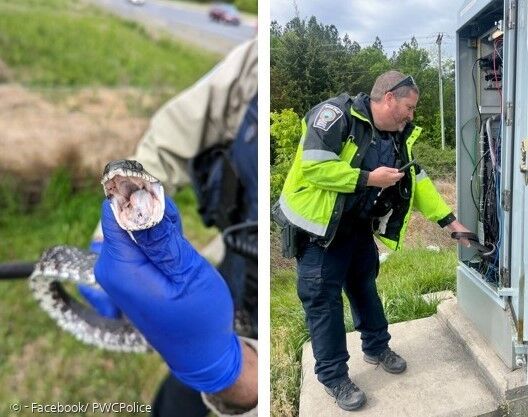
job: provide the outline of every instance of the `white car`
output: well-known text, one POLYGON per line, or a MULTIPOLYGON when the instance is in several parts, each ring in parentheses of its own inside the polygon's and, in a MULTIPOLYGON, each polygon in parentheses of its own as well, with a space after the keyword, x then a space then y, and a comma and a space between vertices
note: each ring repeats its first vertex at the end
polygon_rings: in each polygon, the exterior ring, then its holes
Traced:
POLYGON ((128 0, 128 2, 134 5, 143 5, 145 4, 145 0, 128 0))

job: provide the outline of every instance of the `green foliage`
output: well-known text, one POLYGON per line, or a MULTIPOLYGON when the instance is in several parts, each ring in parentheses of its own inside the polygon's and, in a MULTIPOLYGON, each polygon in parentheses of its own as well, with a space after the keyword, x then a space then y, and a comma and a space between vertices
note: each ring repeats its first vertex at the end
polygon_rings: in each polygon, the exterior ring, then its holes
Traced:
POLYGON ((48 212, 57 208, 67 205, 68 201, 71 197, 73 190, 72 176, 67 168, 59 167, 50 178, 42 194, 42 198, 40 204, 40 208, 48 212))
POLYGON ((31 196, 26 193, 23 185, 20 181, 7 177, 0 182, 0 189, 6 194, 16 196, 10 204, 10 208, 6 211, 0 210, 0 228, 2 235, 0 242, 0 260, 29 259, 37 259, 44 249, 55 244, 69 244, 86 247, 99 218, 100 204, 104 197, 100 189, 100 185, 94 181, 79 188, 74 187, 71 172, 63 168, 59 168, 49 179, 45 180, 46 186, 41 195, 31 196), (30 202, 35 199, 39 202, 30 202))
POLYGON ((277 201, 288 172, 291 166, 301 135, 301 122, 299 116, 291 109, 284 109, 280 113, 274 112, 270 113, 271 123, 270 131, 271 135, 271 144, 272 152, 271 157, 272 163, 270 183, 271 183, 271 197, 272 201, 277 201))
MULTIPOLYGON (((421 93, 415 117, 415 123, 424 128, 422 135, 425 141, 439 147, 441 138, 439 114, 439 105, 438 71, 427 50, 421 48, 414 37, 404 44, 388 58, 378 37, 372 46, 362 48, 346 35, 341 38, 335 26, 321 24, 313 17, 307 21, 294 18, 283 27, 276 22, 271 23, 271 110, 275 112, 290 108, 300 115, 304 115, 309 109, 320 102, 345 91, 352 95, 362 92, 369 93, 376 78, 385 71, 394 69, 413 76, 420 88, 421 93)), ((452 60, 446 60, 443 64, 444 113, 446 144, 451 147, 455 147, 455 135, 454 64, 452 60)))
POLYGON ((333 95, 339 94, 344 90, 354 95, 360 92, 365 92, 369 93, 378 75, 390 69, 390 64, 387 58, 381 49, 372 46, 361 49, 347 59, 341 67, 342 73, 340 83, 335 87, 340 88, 333 95))
MULTIPOLYGON (((83 247, 87 247, 100 215, 101 203, 104 198, 101 186, 96 180, 76 185, 71 172, 68 168, 58 168, 45 182, 44 190, 38 196, 29 196, 19 180, 6 176, 0 182, 0 228, 2 235, 0 242, 0 260, 31 258, 36 259, 46 247, 57 244, 68 244, 83 247), (34 200, 30 205, 28 200, 34 200)), ((184 187, 174 198, 182 217, 183 228, 188 239, 199 247, 208 243, 217 232, 214 228, 205 228, 196 209, 196 197, 191 187, 184 187)))
POLYGON ((2 180, 0 183, 0 218, 9 216, 18 213, 22 205, 21 197, 19 193, 15 192, 16 183, 13 177, 7 176, 2 176, 2 180))
POLYGON ((301 370, 302 346, 309 338, 309 334, 304 322, 304 314, 296 294, 295 284, 296 280, 294 271, 281 271, 272 276, 270 301, 271 323, 271 367, 270 371, 271 393, 271 415, 275 417, 292 417, 298 415, 300 384, 301 386, 301 370))
POLYGON ((234 3, 237 7, 239 10, 250 13, 255 14, 257 14, 258 10, 258 1, 256 0, 235 0, 234 3))
POLYGON ((68 1, 55 0, 51 2, 32 0, 30 8, 26 1, 23 6, 14 7, 15 1, 0 0, 0 57, 14 72, 16 81, 39 86, 127 85, 138 86, 172 86, 178 89, 183 89, 212 67, 218 58, 212 54, 201 52, 182 43, 164 38, 155 40, 137 23, 127 22, 103 13, 96 8, 68 1))
POLYGON ((354 54, 357 48, 351 44, 342 42, 339 37, 337 29, 332 25, 326 26, 317 22, 316 18, 312 17, 308 22, 295 18, 283 28, 275 22, 272 23, 271 40, 272 47, 271 54, 271 111, 279 111, 285 108, 292 108, 299 114, 303 114, 314 105, 330 97, 342 81, 344 68, 340 68, 348 55, 354 54))
POLYGON ((183 229, 186 237, 194 244, 200 247, 204 246, 211 241, 214 236, 219 232, 215 227, 206 228, 197 209, 197 200, 195 192, 191 186, 187 186, 177 192, 173 197, 182 217, 183 229))
POLYGON ((414 145, 413 152, 420 165, 424 168, 432 179, 448 179, 453 180, 456 175, 456 153, 454 148, 447 148, 443 150, 435 147, 423 140, 420 140, 414 145))
POLYGON ((60 10, 66 8, 73 8, 77 5, 75 0, 22 0, 24 1, 16 0, 1 0, 0 4, 4 5, 19 9, 22 8, 28 9, 37 7, 42 9, 53 10, 60 10))

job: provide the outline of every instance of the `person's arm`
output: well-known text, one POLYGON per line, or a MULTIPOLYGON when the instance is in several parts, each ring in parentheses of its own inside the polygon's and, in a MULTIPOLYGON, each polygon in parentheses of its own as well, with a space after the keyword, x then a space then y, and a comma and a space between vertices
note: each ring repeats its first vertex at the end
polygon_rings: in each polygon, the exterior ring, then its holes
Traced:
POLYGON ((345 193, 351 193, 362 187, 366 186, 368 178, 368 172, 362 171, 358 168, 352 168, 349 162, 344 158, 343 153, 352 152, 354 144, 346 140, 349 130, 350 116, 345 107, 336 103, 328 102, 315 107, 307 114, 302 123, 303 139, 301 162, 302 171, 305 178, 317 187, 327 190, 345 193))
MULTIPOLYGON (((439 226, 443 228, 447 227, 450 231, 469 232, 469 230, 457 220, 452 210, 444 200, 423 168, 417 165, 416 168, 416 188, 414 202, 414 207, 420 211, 428 220, 437 222, 439 226)), ((460 242, 466 246, 469 246, 469 241, 466 239, 460 239, 460 242)))
POLYGON ((237 415, 237 416, 250 417, 257 416, 257 384, 254 382, 258 380, 258 342, 253 339, 240 338, 243 343, 243 355, 244 361, 241 375, 234 385, 216 394, 208 394, 202 393, 202 398, 205 404, 219 417, 237 415), (240 404, 246 404, 241 406, 240 404))
POLYGON ((416 165, 416 181, 414 201, 414 207, 424 215, 429 221, 437 222, 440 227, 444 227, 456 220, 452 210, 444 200, 427 174, 425 170, 418 165, 416 165))
POLYGON ((257 40, 253 39, 240 45, 231 52, 214 68, 205 76, 189 88, 165 104, 153 117, 147 130, 139 143, 134 156, 130 158, 141 162, 147 171, 159 179, 169 190, 189 183, 188 168, 188 161, 202 151, 216 144, 234 139, 249 103, 257 91, 257 40))
POLYGON ((100 256, 94 268, 96 279, 120 309, 163 358, 176 378, 192 388, 208 394, 228 407, 244 410, 255 408, 257 401, 257 353, 236 335, 233 328, 233 304, 227 285, 216 269, 197 253, 182 234, 178 211, 171 199, 166 199, 165 214, 161 222, 149 229, 132 233, 133 238, 117 224, 107 199, 103 204, 102 225, 105 237, 100 256))
MULTIPOLYGON (((450 232, 470 232, 471 234, 471 231, 457 220, 455 220, 446 226, 450 232)), ((465 238, 460 238, 459 240, 461 244, 462 244, 467 247, 468 247, 472 246, 469 240, 465 238)))

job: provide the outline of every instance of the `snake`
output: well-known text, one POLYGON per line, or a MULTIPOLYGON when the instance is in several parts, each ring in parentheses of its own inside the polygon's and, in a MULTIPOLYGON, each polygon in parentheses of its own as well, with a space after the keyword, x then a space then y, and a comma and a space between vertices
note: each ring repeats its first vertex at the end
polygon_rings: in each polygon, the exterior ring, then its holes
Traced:
MULTIPOLYGON (((88 285, 102 290, 97 284, 94 274, 94 267, 98 255, 73 246, 60 245, 48 248, 37 262, 29 280, 30 289, 43 310, 64 330, 70 333, 77 339, 89 345, 94 345, 107 350, 123 352, 146 352, 151 350, 147 341, 126 317, 112 319, 101 316, 93 309, 68 293, 62 284, 69 282, 88 285)), ((108 198, 117 223, 133 237, 131 232, 151 228, 160 222, 163 217, 165 206, 164 190, 160 181, 147 172, 139 162, 131 160, 118 160, 109 162, 104 169, 101 182, 106 198, 108 198)))

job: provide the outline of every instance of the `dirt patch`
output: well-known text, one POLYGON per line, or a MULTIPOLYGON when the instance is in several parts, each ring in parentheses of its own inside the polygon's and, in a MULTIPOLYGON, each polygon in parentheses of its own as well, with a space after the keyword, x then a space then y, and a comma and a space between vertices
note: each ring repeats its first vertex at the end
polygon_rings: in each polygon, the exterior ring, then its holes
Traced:
POLYGON ((8 66, 6 65, 4 61, 0 59, 0 83, 2 83, 6 82, 10 80, 12 76, 12 73, 8 66))
MULTIPOLYGON (((452 247, 456 246, 456 242, 450 238, 450 232, 440 228, 436 222, 432 222, 426 219, 419 212, 414 212, 411 217, 404 245, 407 248, 415 248, 419 247, 424 248, 430 245, 437 246, 440 248, 452 247)), ((439 181, 435 181, 436 188, 451 208, 456 208, 456 186, 455 182, 439 181)))
POLYGON ((137 143, 148 126, 148 117, 135 115, 129 105, 143 94, 130 89, 84 89, 62 94, 60 99, 51 99, 50 95, 32 91, 15 84, 0 85, 0 124, 1 138, 0 169, 31 181, 42 179, 60 165, 70 166, 78 172, 98 177, 108 160, 123 158, 132 154, 137 143))

